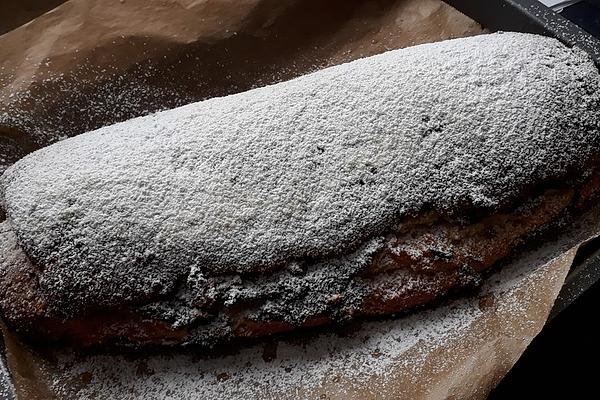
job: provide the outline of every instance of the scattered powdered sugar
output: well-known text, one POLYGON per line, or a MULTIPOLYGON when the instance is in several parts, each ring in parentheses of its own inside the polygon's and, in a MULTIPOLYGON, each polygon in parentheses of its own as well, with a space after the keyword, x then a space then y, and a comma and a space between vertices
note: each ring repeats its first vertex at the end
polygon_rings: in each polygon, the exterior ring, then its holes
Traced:
MULTIPOLYGON (((94 65, 92 60, 85 59, 75 68, 67 74, 61 73, 47 73, 44 69, 44 63, 39 63, 33 66, 40 69, 37 76, 33 76, 31 83, 16 81, 25 87, 16 92, 0 91, 0 127, 8 127, 11 131, 28 133, 19 137, 23 140, 29 140, 31 145, 39 148, 63 139, 113 123, 157 111, 184 105, 193 101, 193 96, 187 93, 168 88, 174 83, 162 78, 163 87, 146 83, 160 73, 152 64, 138 65, 134 66, 125 73, 117 67, 94 65)), ((16 79, 11 73, 0 77, 0 83, 12 81, 16 79)))
POLYGON ((363 385, 374 376, 385 377, 393 363, 403 363, 400 355, 410 349, 418 342, 424 342, 433 347, 453 338, 481 314, 474 299, 464 299, 455 304, 424 312, 395 321, 366 323, 358 332, 344 338, 331 334, 323 334, 307 343, 301 344, 282 341, 277 344, 275 360, 265 360, 264 348, 260 346, 243 349, 239 354, 215 358, 206 358, 185 354, 141 357, 136 361, 128 361, 126 357, 105 355, 92 356, 83 361, 72 355, 63 354, 59 362, 61 378, 55 382, 54 390, 66 398, 75 395, 70 392, 77 385, 77 379, 85 372, 91 373, 93 377, 90 385, 77 394, 76 398, 95 398, 99 399, 120 398, 126 393, 130 393, 130 398, 226 399, 259 398, 286 397, 291 398, 318 397, 307 395, 331 378, 353 381, 353 385, 363 385), (150 373, 146 375, 138 373, 140 363, 150 373))
POLYGON ((9 384, 10 380, 10 373, 6 368, 4 360, 0 363, 0 398, 5 399, 15 399, 16 397, 13 389, 11 384, 9 384))
MULTIPOLYGON (((364 391, 382 398, 397 398, 400 394, 386 392, 401 373, 407 384, 423 383, 424 375, 438 375, 461 366, 460 354, 475 349, 464 350, 460 341, 466 337, 477 340, 477 345, 484 347, 487 340, 491 342, 503 334, 521 341, 541 327, 537 319, 527 315, 532 303, 536 301, 537 285, 560 278, 554 274, 564 273, 564 269, 552 267, 551 261, 564 256, 564 252, 585 236, 563 236, 556 242, 534 251, 488 279, 477 296, 452 300, 438 307, 400 318, 363 323, 360 329, 341 335, 324 332, 301 341, 283 340, 242 349, 234 355, 207 357, 198 354, 180 353, 126 356, 101 354, 83 356, 59 350, 53 363, 55 370, 51 386, 58 398, 73 399, 93 398, 97 399, 128 398, 158 399, 163 398, 194 399, 350 398, 364 391), (495 333, 474 325, 495 314, 497 322, 490 324, 495 333), (513 317, 510 321, 501 317, 503 312, 513 317), (482 305, 482 299, 490 299, 488 305, 482 305)), ((435 382, 430 382, 430 389, 434 390, 435 382)))
POLYGON ((598 70, 582 51, 568 48, 553 39, 527 34, 503 33, 423 45, 395 51, 337 66, 286 82, 222 98, 217 98, 113 125, 63 141, 29 155, 7 170, 2 179, 3 202, 11 225, 26 253, 44 269, 39 282, 48 299, 68 309, 83 304, 110 304, 171 293, 194 270, 206 275, 253 271, 309 258, 330 257, 349 252, 369 239, 387 231, 404 216, 430 208, 444 213, 472 208, 491 209, 514 202, 527 186, 561 180, 597 154, 600 136, 598 70))

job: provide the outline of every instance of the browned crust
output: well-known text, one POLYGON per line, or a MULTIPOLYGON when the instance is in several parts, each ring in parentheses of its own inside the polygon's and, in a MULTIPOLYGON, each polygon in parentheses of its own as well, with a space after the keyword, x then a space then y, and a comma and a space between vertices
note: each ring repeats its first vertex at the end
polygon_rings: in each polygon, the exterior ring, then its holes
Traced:
MULTIPOLYGON (((573 190, 549 190, 528 206, 511 213, 495 214, 476 223, 462 225, 450 222, 434 215, 429 215, 405 221, 394 234, 388 236, 387 244, 374 258, 370 266, 358 277, 369 289, 360 307, 346 311, 353 316, 379 316, 409 310, 428 303, 455 289, 469 285, 483 271, 510 254, 520 243, 524 237, 557 219, 570 204, 578 204, 595 192, 597 179, 595 177, 576 194, 573 190)), ((144 318, 131 308, 94 311, 73 319, 62 320, 49 310, 39 287, 35 268, 15 242, 4 252, 10 255, 2 260, 4 273, 0 280, 0 307, 8 323, 33 339, 47 341, 63 341, 83 347, 112 343, 143 345, 171 345, 188 341, 190 332, 186 327, 175 328, 165 321, 144 318)), ((299 328, 285 321, 257 320, 251 316, 253 308, 228 310, 229 334, 234 338, 258 338, 299 328)), ((331 322, 328 315, 316 315, 307 319, 303 327, 319 326, 331 322)), ((330 297, 331 305, 342 304, 344 293, 330 297)))

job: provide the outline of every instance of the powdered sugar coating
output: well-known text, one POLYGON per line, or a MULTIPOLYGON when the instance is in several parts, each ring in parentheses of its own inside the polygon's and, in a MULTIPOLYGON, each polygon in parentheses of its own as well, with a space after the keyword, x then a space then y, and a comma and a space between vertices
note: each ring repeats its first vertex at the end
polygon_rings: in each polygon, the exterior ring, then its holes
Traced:
POLYGON ((177 281, 196 269, 209 276, 229 271, 246 272, 299 259, 325 257, 348 252, 369 238, 387 232, 401 217, 430 208, 446 213, 460 207, 494 208, 515 200, 525 186, 561 179, 597 153, 600 136, 598 71, 582 51, 566 48, 556 40, 533 35, 504 33, 423 45, 351 62, 286 82, 227 97, 217 98, 113 125, 56 144, 36 152, 11 167, 3 176, 2 186, 8 218, 27 254, 44 269, 39 282, 47 293, 64 293, 68 300, 104 303, 164 294, 174 290, 177 281))

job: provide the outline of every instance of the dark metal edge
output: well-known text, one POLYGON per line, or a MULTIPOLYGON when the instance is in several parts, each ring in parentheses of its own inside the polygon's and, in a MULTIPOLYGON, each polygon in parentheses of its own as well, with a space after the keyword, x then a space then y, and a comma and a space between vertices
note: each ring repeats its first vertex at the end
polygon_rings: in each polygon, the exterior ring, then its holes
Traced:
POLYGON ((540 34, 557 38, 569 46, 577 46, 588 53, 598 66, 600 63, 600 40, 596 38, 578 26, 536 0, 488 0, 484 1, 472 0, 443 0, 447 3, 478 22, 488 29, 495 31, 515 31, 540 34))
POLYGON ((598 281, 600 281, 600 240, 597 238, 591 240, 580 248, 573 266, 567 277, 550 313, 549 320, 551 320, 567 308, 580 296, 598 281), (583 252, 584 256, 580 257, 583 252))

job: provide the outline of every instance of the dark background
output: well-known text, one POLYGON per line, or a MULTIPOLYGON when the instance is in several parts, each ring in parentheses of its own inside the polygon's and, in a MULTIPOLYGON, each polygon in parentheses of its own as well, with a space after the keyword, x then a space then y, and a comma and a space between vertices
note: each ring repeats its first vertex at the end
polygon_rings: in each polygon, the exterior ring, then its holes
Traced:
POLYGON ((600 305, 600 284, 596 283, 565 310, 548 323, 541 333, 536 337, 515 366, 488 398, 492 400, 517 399, 554 399, 558 398, 591 399, 598 398, 600 394, 593 395, 600 379, 597 361, 600 354, 600 330, 596 321, 600 305))
POLYGON ((573 22, 574 22, 582 28, 600 39, 600 0, 587 0, 566 8, 560 14, 573 22))

